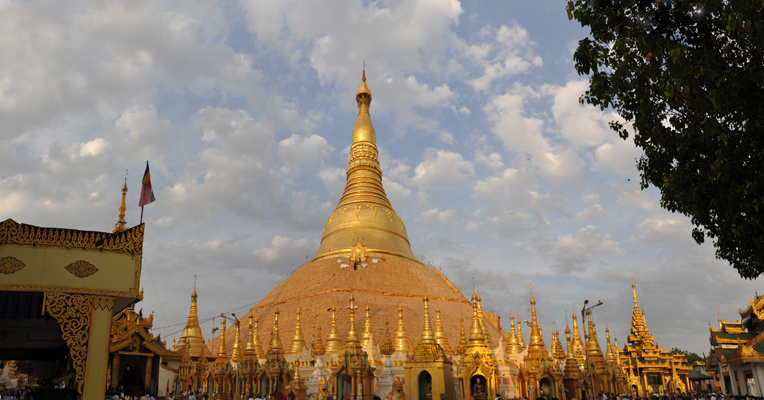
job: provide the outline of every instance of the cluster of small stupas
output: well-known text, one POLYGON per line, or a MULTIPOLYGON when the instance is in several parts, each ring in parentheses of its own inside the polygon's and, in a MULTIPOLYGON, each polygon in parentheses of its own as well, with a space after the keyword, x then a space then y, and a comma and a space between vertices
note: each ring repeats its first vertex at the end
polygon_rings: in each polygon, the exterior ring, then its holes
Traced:
POLYGON ((200 390, 209 393, 213 399, 227 400, 255 394, 272 395, 276 390, 292 398, 371 400, 374 394, 386 399, 412 399, 429 400, 444 393, 448 399, 494 399, 498 393, 507 398, 582 398, 582 393, 646 393, 647 388, 628 379, 641 374, 638 348, 631 346, 619 351, 606 328, 606 353, 602 352, 591 313, 587 314, 588 333, 583 342, 575 313, 572 317, 573 330, 566 326, 566 345, 564 349, 558 332, 553 332, 551 347, 547 348, 536 315, 536 302, 531 294, 531 321, 524 321, 530 331, 528 345, 524 340, 521 322, 510 315, 509 333, 502 329, 499 316, 483 310, 481 299, 473 290, 470 300, 438 270, 417 260, 412 253, 405 225, 388 200, 383 187, 375 131, 368 113, 372 98, 364 76, 356 96, 359 112, 352 134, 346 187, 334 212, 326 219, 318 255, 287 277, 231 329, 222 321, 220 336, 205 344, 197 316, 197 297, 195 288, 188 323, 175 350, 184 354, 175 382, 175 391, 200 390), (366 312, 360 335, 356 326, 356 312, 366 312), (270 332, 271 337, 264 348, 259 331, 270 332), (282 346, 281 335, 291 338, 287 346, 282 346), (430 313, 435 308, 434 329, 430 313), (242 341, 242 329, 246 329, 246 341, 242 341), (321 326, 329 328, 325 337, 321 326))

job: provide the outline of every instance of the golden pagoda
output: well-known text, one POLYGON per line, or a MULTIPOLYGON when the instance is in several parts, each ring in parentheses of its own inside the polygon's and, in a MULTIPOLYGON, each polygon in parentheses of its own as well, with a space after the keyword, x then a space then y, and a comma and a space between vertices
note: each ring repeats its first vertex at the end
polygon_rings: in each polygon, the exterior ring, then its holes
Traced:
POLYGON ((361 337, 361 346, 364 347, 368 344, 369 341, 372 337, 372 329, 370 319, 370 312, 368 304, 366 307, 366 313, 364 330, 361 337))
MULTIPOLYGON (((509 336, 505 350, 507 357, 514 357, 514 355, 519 353, 523 351, 523 347, 520 345, 520 341, 516 332, 515 325, 515 318, 512 312, 510 315, 510 332, 509 336)), ((518 320, 518 326, 520 323, 518 320)))
POLYGON ((552 335, 552 346, 551 350, 553 356, 556 361, 565 361, 566 355, 563 349, 559 336, 559 331, 555 330, 552 335))
POLYGON ((436 307, 436 320, 435 335, 437 343, 439 344, 445 353, 445 354, 450 356, 453 355, 453 352, 449 345, 443 326, 440 315, 440 309, 436 307))
POLYGON ((580 367, 586 365, 586 355, 583 342, 581 339, 580 331, 578 326, 576 313, 574 312, 572 316, 573 322, 573 332, 572 343, 574 355, 580 367))
POLYGON ((237 365, 241 361, 240 346, 241 341, 240 330, 240 325, 239 321, 236 321, 235 341, 232 348, 230 360, 232 364, 237 365))
MULTIPOLYGON (((402 320, 406 320, 406 328, 417 332, 423 329, 423 288, 427 288, 431 307, 441 309, 442 339, 454 344, 459 342, 459 318, 472 312, 471 302, 438 270, 426 265, 414 257, 404 223, 393 208, 384 190, 376 140, 377 135, 370 116, 372 96, 364 72, 355 99, 359 110, 350 136, 350 155, 346 175, 348 181, 335 209, 326 219, 319 248, 314 258, 288 276, 248 312, 253 315, 272 315, 277 306, 281 310, 282 334, 295 337, 297 309, 301 309, 301 329, 304 336, 315 336, 320 322, 325 321, 327 311, 354 294, 356 303, 368 305, 374 316, 358 338, 365 341, 366 336, 384 337, 384 320, 399 321, 399 328, 393 336, 397 351, 404 353, 412 351, 411 340, 402 328, 402 320), (392 304, 402 305, 398 316, 392 304)), ((349 322, 346 308, 334 310, 336 321, 324 342, 328 354, 337 355, 342 345, 341 338, 348 332, 349 322)), ((484 339, 489 343, 498 343, 500 334, 494 323, 486 319, 482 323, 484 339)), ((271 320, 261 320, 262 329, 271 329, 271 320)), ((233 341, 233 331, 224 337, 229 344, 233 341)), ((212 348, 217 345, 213 340, 212 348)))
POLYGON ((315 339, 314 344, 311 349, 311 355, 315 357, 318 356, 322 356, 327 353, 323 343, 321 335, 321 329, 320 324, 315 339))
POLYGON ((412 348, 410 339, 404 327, 402 307, 400 305, 398 308, 398 327, 395 333, 395 340, 396 352, 400 352, 404 354, 412 353, 412 348))
POLYGON ((196 284, 194 284, 194 288, 191 297, 192 301, 186 326, 183 331, 177 347, 189 347, 189 355, 194 358, 201 356, 202 348, 206 346, 199 323, 198 317, 196 284))
POLYGON ((331 327, 329 335, 326 342, 326 354, 339 354, 342 347, 342 343, 338 333, 337 327, 336 314, 336 309, 332 307, 332 314, 331 327))
POLYGON ((459 343, 457 347, 456 354, 460 355, 464 354, 467 348, 468 343, 467 339, 465 335, 464 324, 464 319, 460 317, 460 322, 461 330, 460 334, 459 343))
POLYGON ((300 318, 301 310, 298 308, 296 317, 295 330, 293 337, 291 341, 289 350, 285 355, 302 355, 305 347, 305 342, 301 327, 300 318))

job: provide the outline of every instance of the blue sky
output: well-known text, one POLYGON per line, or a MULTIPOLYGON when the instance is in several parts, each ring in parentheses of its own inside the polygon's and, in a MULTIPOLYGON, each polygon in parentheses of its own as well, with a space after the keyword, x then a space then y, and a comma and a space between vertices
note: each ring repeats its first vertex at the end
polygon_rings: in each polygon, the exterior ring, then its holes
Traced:
POLYGON ((144 310, 155 310, 157 332, 170 337, 184 324, 196 272, 202 319, 259 302, 270 289, 316 253, 323 223, 342 193, 363 61, 373 96, 371 107, 388 196, 407 226, 414 253, 432 263, 463 288, 478 284, 486 307, 508 319, 510 310, 526 313, 532 283, 547 344, 555 324, 563 331, 566 318, 587 299, 605 302, 594 314, 598 327, 625 342, 632 311, 631 277, 658 343, 701 353, 708 350, 708 323, 721 317, 732 321, 755 293, 755 282, 741 280, 728 264, 715 259, 711 243, 699 246, 692 242, 688 218, 661 210, 655 189, 641 190, 635 163, 641 152, 606 127, 617 115, 577 103, 588 82, 573 71, 573 50, 587 32, 567 18, 564 1, 331 1, 189 1, 179 2, 145 1, 113 2, 1 1, 0 73, 0 217, 36 225, 107 231, 115 224, 124 174, 128 168, 128 225, 137 225, 139 184, 146 160, 150 160, 157 202, 145 208, 144 310))

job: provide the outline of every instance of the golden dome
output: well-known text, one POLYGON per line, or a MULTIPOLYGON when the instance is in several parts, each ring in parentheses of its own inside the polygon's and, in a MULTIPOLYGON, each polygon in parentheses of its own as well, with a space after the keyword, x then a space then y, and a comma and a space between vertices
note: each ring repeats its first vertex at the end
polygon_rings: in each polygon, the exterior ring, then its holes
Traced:
POLYGON ((198 315, 196 286, 194 289, 191 297, 192 299, 190 310, 186 326, 179 341, 178 345, 188 347, 190 356, 193 357, 199 357, 202 351, 202 347, 206 346, 199 323, 198 315))
POLYGON ((378 150, 376 146, 376 134, 369 115, 369 108, 372 94, 366 85, 364 70, 363 80, 356 96, 359 111, 355 127, 353 128, 346 187, 336 208, 325 223, 320 246, 316 258, 351 252, 351 247, 359 243, 364 246, 364 254, 396 255, 415 260, 411 250, 405 226, 400 218, 394 210, 387 197, 382 184, 382 173, 378 158, 378 150))

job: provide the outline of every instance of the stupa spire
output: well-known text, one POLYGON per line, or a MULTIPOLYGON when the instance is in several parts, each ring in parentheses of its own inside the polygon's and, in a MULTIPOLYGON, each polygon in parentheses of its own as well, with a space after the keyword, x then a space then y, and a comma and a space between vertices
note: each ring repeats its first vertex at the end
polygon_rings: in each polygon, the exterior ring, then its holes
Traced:
POLYGON ((369 252, 398 255, 419 262, 412 254, 405 226, 390 204, 382 185, 382 172, 379 162, 376 141, 376 133, 371 121, 369 111, 372 95, 366 83, 364 67, 361 85, 358 90, 356 96, 359 111, 352 135, 346 187, 335 210, 329 217, 324 225, 324 231, 316 258, 320 257, 349 252, 351 247, 359 242, 358 238, 362 238, 361 243, 369 252), (354 212, 347 212, 351 207, 354 212))
POLYGON ((225 342, 226 326, 226 319, 222 317, 221 322, 221 330, 220 328, 221 333, 219 337, 219 347, 217 357, 218 359, 225 360, 227 359, 227 351, 225 342))
POLYGON ((431 324, 431 320, 429 310, 429 300, 426 292, 423 299, 424 305, 424 318, 423 329, 421 337, 421 343, 436 343, 434 333, 431 324))
POLYGON ((361 346, 363 347, 367 345, 369 341, 372 336, 372 331, 370 317, 370 309, 368 305, 365 308, 366 313, 364 330, 361 337, 361 346))
POLYGON ((118 209, 118 220, 113 229, 113 233, 121 232, 126 230, 126 222, 125 218, 126 208, 126 196, 128 189, 126 185, 126 176, 125 181, 121 190, 122 191, 122 195, 120 207, 118 209))
POLYGON ((586 356, 583 342, 582 342, 580 333, 577 321, 577 317, 575 311, 572 316, 573 332, 572 344, 574 355, 579 365, 585 365, 586 360, 586 356))
POLYGON ((482 304, 482 300, 478 292, 477 297, 477 303, 478 313, 480 324, 483 334, 486 345, 490 349, 496 348, 495 347, 490 333, 486 327, 486 324, 484 320, 482 304))
POLYGON ((351 292, 350 301, 350 320, 349 322, 350 326, 346 340, 346 345, 357 344, 359 340, 355 324, 354 311, 355 313, 355 301, 354 296, 351 292))
POLYGON ((435 337, 437 342, 441 347, 444 351, 446 355, 451 356, 453 352, 449 345, 448 340, 443 327, 440 315, 440 309, 436 307, 436 316, 435 337))
POLYGON ((512 312, 510 315, 510 333, 508 341, 506 346, 505 351, 508 357, 515 354, 522 352, 523 348, 520 344, 518 337, 516 333, 515 324, 515 318, 512 312))
POLYGON ((466 350, 468 345, 468 341, 465 334, 464 325, 464 318, 460 316, 461 330, 459 343, 457 347, 456 352, 459 356, 464 354, 466 350))
POLYGON ((389 330, 389 321, 385 321, 385 334, 384 343, 380 350, 381 354, 388 356, 393 355, 396 349, 391 338, 389 330))
POLYGON ((276 352, 283 352, 283 347, 280 339, 278 326, 279 311, 277 307, 274 313, 274 319, 272 331, 272 335, 270 344, 269 349, 269 353, 276 352))
POLYGON ((262 346, 259 336, 258 317, 254 317, 254 331, 253 335, 254 337, 254 346, 256 354, 257 359, 261 359, 265 357, 265 353, 262 346))
POLYGON ((477 296, 473 290, 472 298, 472 302, 473 314, 469 337, 468 342, 468 348, 471 350, 475 348, 487 348, 485 341, 485 337, 482 325, 480 321, 480 317, 478 309, 478 305, 477 296))
POLYGON ((255 347, 254 338, 254 334, 253 321, 254 317, 250 314, 249 316, 248 335, 244 353, 248 357, 254 356, 257 357, 257 351, 255 347))
POLYGON ((395 338, 394 340, 396 348, 396 351, 405 354, 412 352, 412 348, 410 339, 405 329, 403 321, 402 308, 403 307, 399 306, 398 311, 398 327, 395 333, 395 338))
POLYGON ((326 354, 339 354, 341 350, 342 344, 341 340, 338 333, 336 322, 336 310, 333 306, 332 311, 332 316, 330 332, 327 338, 326 345, 326 354))
POLYGON ((232 349, 231 358, 231 362, 235 364, 239 363, 241 356, 240 344, 241 340, 240 331, 240 325, 239 321, 236 321, 236 329, 235 340, 232 349))
POLYGON ((537 316, 535 307, 536 303, 535 298, 532 293, 531 302, 530 301, 532 313, 531 316, 532 318, 531 323, 530 344, 531 346, 538 345, 544 345, 543 337, 540 332, 537 321, 537 316))
POLYGON ((315 341, 311 350, 311 354, 313 357, 322 356, 327 353, 323 343, 321 336, 321 327, 319 324, 318 328, 318 332, 317 332, 315 341))
POLYGON ((191 296, 191 304, 187 322, 179 341, 179 346, 185 346, 189 347, 189 354, 193 357, 197 357, 201 355, 202 347, 206 346, 199 323, 197 301, 196 283, 195 281, 193 292, 191 296))
POLYGON ((300 318, 301 311, 298 307, 296 318, 295 332, 291 341, 289 351, 286 353, 289 355, 295 355, 302 354, 304 350, 305 346, 305 342, 301 327, 300 318))

